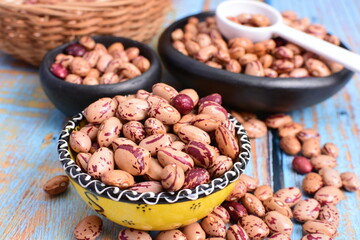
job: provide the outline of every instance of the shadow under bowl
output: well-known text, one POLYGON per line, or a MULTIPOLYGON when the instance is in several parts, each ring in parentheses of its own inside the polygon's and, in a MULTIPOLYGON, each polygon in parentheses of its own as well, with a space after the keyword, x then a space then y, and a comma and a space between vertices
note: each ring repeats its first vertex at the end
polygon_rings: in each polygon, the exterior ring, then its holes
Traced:
POLYGON ((121 190, 117 187, 106 185, 100 181, 93 178, 81 169, 75 162, 76 153, 72 151, 69 145, 69 137, 72 131, 76 131, 86 124, 86 120, 83 114, 79 114, 70 119, 60 134, 58 142, 58 156, 62 166, 77 192, 86 203, 99 214, 123 226, 143 230, 166 230, 178 228, 182 226, 190 224, 204 217, 213 210, 216 206, 221 204, 230 193, 234 187, 237 180, 244 170, 251 157, 251 148, 250 141, 243 127, 234 117, 230 116, 229 120, 234 123, 236 132, 239 142, 240 152, 232 169, 228 171, 221 177, 213 179, 209 184, 202 184, 192 189, 185 189, 174 192, 163 192, 156 194, 151 192, 145 193, 140 193, 129 190, 121 190))
MULTIPOLYGON (((189 17, 195 17, 202 21, 207 17, 215 16, 215 12, 205 12, 186 17, 177 21, 172 24, 161 34, 158 45, 158 51, 163 62, 166 68, 180 83, 182 88, 195 88, 199 94, 204 96, 216 92, 222 95, 224 105, 241 110, 257 112, 286 112, 311 106, 321 102, 338 92, 350 80, 354 73, 348 69, 344 69, 336 73, 326 77, 285 78, 257 77, 214 68, 181 53, 172 46, 171 33, 176 29, 184 27, 189 17)), ((342 43, 341 47, 346 47, 342 43)))
POLYGON ((140 54, 148 59, 151 64, 150 68, 139 76, 120 83, 112 84, 89 85, 75 84, 67 82, 57 77, 51 73, 50 68, 57 55, 64 52, 65 48, 69 45, 77 42, 77 40, 64 44, 49 51, 44 57, 40 67, 40 80, 42 88, 49 99, 55 106, 57 108, 67 116, 72 116, 81 111, 93 102, 103 97, 112 97, 116 95, 126 95, 136 93, 136 91, 140 89, 151 90, 152 85, 160 81, 161 73, 160 61, 155 51, 145 44, 137 41, 126 38, 111 36, 96 36, 92 37, 95 41, 95 42, 104 44, 107 47, 116 42, 122 42, 125 48, 136 47, 140 49, 140 54))

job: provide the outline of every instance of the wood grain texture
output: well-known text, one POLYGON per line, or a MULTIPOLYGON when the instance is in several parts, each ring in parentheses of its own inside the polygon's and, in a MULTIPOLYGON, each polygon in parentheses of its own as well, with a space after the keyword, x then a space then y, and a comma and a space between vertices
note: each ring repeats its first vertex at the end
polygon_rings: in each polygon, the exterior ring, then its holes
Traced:
MULTIPOLYGON (((67 119, 49 101, 42 91, 38 78, 37 70, 0 52, 0 184, 0 239, 37 239, 73 239, 72 233, 75 225, 84 217, 95 213, 80 198, 71 186, 65 194, 55 197, 49 197, 40 189, 46 180, 63 172, 57 159, 56 143, 58 135, 67 119)), ((315 128, 319 130, 322 143, 330 141, 341 147, 337 170, 360 172, 360 154, 359 150, 360 134, 360 90, 359 75, 355 74, 353 79, 338 94, 318 105, 290 113, 295 121, 302 123, 308 128, 315 128)), ((273 0, 268 2, 279 10, 295 10, 300 17, 308 17, 313 22, 321 23, 327 27, 328 31, 338 36, 355 52, 360 53, 360 33, 358 21, 360 2, 356 0, 339 1, 331 0, 305 0, 301 1, 273 0)), ((294 173, 290 168, 292 157, 282 153, 278 147, 279 142, 275 132, 269 131, 265 138, 252 140, 253 158, 246 169, 246 173, 259 178, 260 184, 270 184, 277 188, 295 186, 300 186, 303 176, 294 173)), ((360 239, 360 192, 346 194, 347 199, 339 204, 342 220, 339 227, 337 239, 360 239)), ((173 6, 165 19, 164 27, 177 19, 200 12, 204 9, 214 9, 222 0, 173 0, 173 6)), ((104 219, 104 228, 100 239, 116 239, 121 226, 104 219)), ((301 226, 297 223, 291 239, 301 239, 301 226)), ((163 80, 174 81, 166 72, 163 80)), ((156 36, 151 44, 155 49, 157 42, 156 36)))

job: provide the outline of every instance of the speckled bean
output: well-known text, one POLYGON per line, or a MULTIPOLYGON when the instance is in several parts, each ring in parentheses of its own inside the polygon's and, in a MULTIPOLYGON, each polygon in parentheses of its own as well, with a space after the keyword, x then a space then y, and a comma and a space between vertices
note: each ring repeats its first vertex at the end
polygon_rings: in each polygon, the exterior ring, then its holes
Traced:
POLYGON ((174 229, 175 230, 171 230, 163 231, 159 232, 155 239, 156 240, 187 240, 187 239, 184 233, 183 234, 180 230, 174 229))
POLYGON ((219 205, 220 206, 215 207, 213 211, 210 213, 222 219, 225 224, 229 222, 230 221, 230 217, 229 213, 224 207, 219 205))
POLYGON ((209 183, 210 179, 210 175, 206 169, 194 167, 195 168, 192 168, 185 173, 185 178, 184 183, 182 188, 185 189, 193 189, 199 185, 209 183))
POLYGON ((77 240, 95 240, 100 234, 101 233, 103 224, 101 218, 97 216, 93 215, 84 218, 75 226, 74 231, 74 235, 77 240))
POLYGON ((305 222, 309 220, 315 220, 318 218, 321 207, 319 202, 313 198, 309 198, 309 199, 302 200, 297 203, 294 208, 293 213, 294 219, 299 222, 305 222))
POLYGON ((302 225, 303 232, 310 234, 324 234, 330 236, 328 237, 333 237, 336 233, 336 227, 335 227, 328 223, 318 220, 310 220, 306 222, 302 225))
POLYGON ((244 196, 247 191, 247 184, 243 181, 244 180, 238 179, 234 187, 234 188, 231 193, 227 196, 226 200, 229 201, 237 201, 244 196))
MULTIPOLYGON (((250 63, 254 61, 257 61, 258 59, 257 55, 256 55, 252 53, 247 53, 245 54, 244 54, 238 58, 239 60, 240 65, 245 66, 250 63)), ((237 56, 232 56, 235 57, 237 56)))
POLYGON ((304 178, 302 182, 302 187, 303 191, 309 194, 313 194, 319 190, 323 185, 323 181, 321 176, 319 174, 311 172, 312 173, 308 173, 304 178))
POLYGON ((206 238, 206 234, 204 230, 202 229, 201 225, 197 222, 190 224, 182 228, 182 232, 183 232, 187 239, 188 240, 202 240, 206 238))
POLYGON ((87 171, 88 162, 92 154, 90 153, 78 153, 76 156, 76 163, 83 171, 87 171))
POLYGON ((339 189, 335 187, 331 186, 325 186, 317 191, 314 196, 314 197, 321 205, 330 204, 337 204, 342 200, 345 198, 345 197, 342 191, 339 189))
POLYGON ((162 187, 168 191, 176 191, 182 188, 183 185, 185 180, 185 176, 184 171, 181 167, 176 164, 172 163, 174 164, 169 164, 165 166, 161 173, 161 183, 162 187))
POLYGON ((280 46, 280 47, 275 48, 273 52, 274 56, 279 59, 292 59, 294 56, 294 52, 288 47, 284 46, 280 46))
POLYGON ((160 182, 158 181, 142 181, 144 182, 135 183, 129 190, 135 191, 139 193, 151 192, 155 193, 159 193, 164 191, 164 190, 160 182))
POLYGON ((321 152, 320 139, 318 138, 311 138, 304 141, 303 142, 301 151, 304 156, 308 158, 310 158, 314 157, 319 156, 321 152))
POLYGON ((88 174, 96 179, 100 179, 102 175, 104 173, 114 169, 114 156, 113 152, 109 149, 105 147, 99 147, 93 154, 90 158, 88 163, 88 167, 87 170, 88 174))
POLYGON ((332 240, 334 239, 329 236, 325 234, 306 234, 305 236, 300 239, 303 240, 315 240, 313 239, 320 240, 332 240))
MULTIPOLYGON (((191 156, 191 157, 194 161, 195 165, 206 168, 210 167, 213 163, 215 159, 215 152, 213 148, 210 145, 205 143, 201 141, 192 140, 188 142, 188 143, 185 147, 184 151, 191 156)), ((179 136, 182 137, 182 135, 184 127, 179 131, 179 136)))
POLYGON ((119 104, 117 111, 121 119, 131 121, 139 121, 143 120, 147 117, 147 113, 150 108, 149 104, 146 100, 142 99, 132 98, 134 99, 129 99, 119 104))
POLYGON ((216 157, 211 165, 207 169, 209 172, 212 178, 215 178, 223 176, 223 174, 231 169, 233 165, 233 162, 231 158, 224 155, 221 155, 216 157))
POLYGON ((282 214, 290 218, 293 216, 292 212, 290 208, 284 201, 279 198, 274 197, 270 197, 263 201, 263 204, 265 208, 266 212, 271 211, 277 211, 282 214))
POLYGON ((250 62, 246 64, 245 73, 245 74, 259 77, 263 77, 264 75, 264 70, 263 66, 260 61, 256 60, 251 62, 250 62))
POLYGON ((305 61, 305 65, 308 70, 312 76, 319 77, 324 77, 332 74, 330 70, 326 65, 326 64, 321 61, 317 59, 311 58, 310 58, 305 61))
POLYGON ((289 60, 283 59, 278 59, 273 62, 272 68, 278 72, 279 73, 287 73, 293 70, 295 67, 293 62, 289 60))
POLYGON ((136 143, 138 143, 143 139, 144 139, 146 135, 145 132, 144 127, 142 123, 138 121, 130 121, 123 125, 123 129, 122 127, 124 137, 125 137, 132 141, 136 143))
POLYGON ((70 66, 69 67, 72 73, 82 77, 85 77, 89 71, 90 71, 91 67, 88 61, 84 59, 81 57, 74 57, 74 58, 70 64, 70 66))
POLYGON ((140 141, 139 146, 144 148, 148 150, 150 152, 151 156, 156 156, 159 150, 164 149, 162 148, 168 147, 172 144, 172 140, 170 136, 166 134, 154 134, 156 135, 151 135, 147 137, 140 141))
POLYGON ((273 196, 281 199, 290 207, 292 207, 295 205, 301 200, 302 196, 301 190, 299 188, 293 187, 289 187, 291 188, 286 188, 278 190, 273 196))
POLYGON ((338 157, 339 153, 339 150, 335 144, 333 143, 327 142, 329 143, 325 143, 321 149, 321 152, 322 154, 331 156, 335 158, 338 157))
POLYGON ((207 61, 217 53, 218 49, 213 45, 208 45, 210 46, 206 46, 202 48, 195 54, 195 59, 199 60, 201 62, 205 62, 207 61))
POLYGON ((201 102, 201 98, 199 101, 199 108, 198 110, 199 114, 207 114, 211 115, 220 121, 226 121, 228 118, 228 114, 225 108, 220 105, 219 103, 212 101, 207 101, 201 102))
POLYGON ((292 136, 287 136, 282 138, 281 137, 280 143, 280 147, 286 154, 290 155, 294 155, 298 154, 301 150, 301 145, 299 141, 296 137, 292 136))
MULTIPOLYGON (((194 167, 194 162, 190 155, 184 152, 176 150, 171 147, 162 147, 162 148, 158 150, 157 155, 158 160, 160 164, 164 167, 169 164, 176 164, 184 170, 184 172, 185 172, 194 167)), ((170 138, 169 141, 171 141, 170 138)))
POLYGON ((245 230, 240 226, 236 224, 234 224, 227 229, 226 234, 226 239, 229 240, 250 240, 250 239, 245 230))
POLYGON ((339 188, 341 188, 342 184, 341 177, 340 179, 340 175, 335 169, 329 168, 322 168, 321 170, 320 168, 319 174, 322 176, 323 180, 325 186, 333 186, 339 188))
POLYGON ((89 123, 98 124, 102 123, 105 120, 115 115, 116 106, 117 106, 115 101, 114 101, 110 98, 101 98, 88 106, 84 111, 84 115, 86 119, 89 123))
POLYGON ((273 197, 273 192, 272 188, 268 185, 261 185, 263 186, 259 186, 255 189, 254 194, 260 201, 263 201, 271 197, 273 197))
POLYGON ((208 133, 202 130, 201 129, 191 125, 185 125, 180 128, 178 134, 179 137, 183 142, 188 143, 191 141, 204 142, 202 143, 210 144, 211 141, 208 133))
POLYGON ((290 236, 286 234, 282 233, 276 233, 274 234, 273 234, 269 237, 266 239, 271 240, 291 240, 290 236))
POLYGON ((125 171, 119 170, 110 170, 110 171, 103 173, 101 177, 101 181, 106 184, 113 186, 120 187, 118 188, 124 189, 128 188, 134 185, 135 183, 134 179, 132 175, 125 171))
POLYGON ((226 226, 224 222, 218 217, 214 215, 210 214, 207 217, 203 218, 201 222, 201 226, 208 236, 215 237, 223 237, 223 239, 226 235, 226 226))
POLYGON ((161 134, 165 134, 166 133, 166 129, 163 123, 159 120, 155 118, 149 118, 145 120, 144 126, 145 132, 149 135, 161 134))
POLYGON ((249 213, 253 214, 259 217, 263 217, 265 214, 265 209, 261 201, 252 194, 248 193, 246 193, 241 199, 241 203, 242 203, 249 213))
POLYGON ((145 231, 138 230, 134 229, 130 229, 128 228, 120 231, 118 235, 118 240, 136 239, 139 240, 152 240, 150 234, 145 231))
POLYGON ((115 152, 114 156, 117 167, 121 170, 122 170, 126 171, 134 176, 144 175, 148 170, 150 166, 151 156, 149 151, 144 148, 138 146, 126 145, 120 145, 115 152))
POLYGON ((318 155, 320 156, 315 156, 310 159, 310 161, 313 166, 315 170, 319 170, 322 168, 333 168, 337 166, 337 164, 336 159, 330 156, 326 155, 318 155))
POLYGON ((91 124, 88 124, 81 128, 80 131, 86 133, 84 134, 88 135, 91 140, 95 140, 97 138, 98 130, 99 129, 98 126, 90 123, 91 124))
POLYGON ((151 106, 148 112, 148 115, 159 120, 164 124, 171 124, 171 125, 176 123, 181 119, 181 115, 180 114, 174 107, 169 104, 158 102, 158 103, 151 106))
POLYGON ((303 129, 303 125, 298 123, 292 122, 288 122, 290 123, 287 123, 278 128, 278 134, 280 137, 293 136, 297 136, 295 135, 303 129))
POLYGON ((336 228, 338 227, 340 220, 339 212, 335 205, 329 204, 323 206, 322 207, 319 214, 319 220, 326 222, 332 225, 336 228))
POLYGON ((80 152, 86 153, 90 151, 91 144, 91 140, 89 136, 85 133, 81 131, 74 131, 70 134, 69 141, 70 146, 75 152, 79 153, 80 152))
POLYGON ((219 149, 222 154, 227 156, 231 158, 232 159, 236 159, 239 152, 240 151, 238 142, 237 142, 236 138, 231 132, 231 131, 224 126, 220 125, 215 131, 215 138, 219 149))
POLYGON ((121 138, 117 138, 112 141, 112 147, 114 151, 118 148, 119 145, 125 144, 135 146, 137 146, 137 144, 131 140, 123 137, 119 137, 121 138))
POLYGON ((43 189, 47 194, 52 195, 56 195, 65 192, 69 184, 69 180, 68 176, 64 175, 59 175, 50 179, 43 185, 43 189))
POLYGON ((214 115, 206 114, 197 114, 199 115, 195 115, 191 120, 192 124, 197 127, 207 132, 210 132, 216 130, 216 129, 219 125, 222 122, 217 119, 219 118, 212 116, 214 115))
POLYGON ((250 238, 251 239, 256 240, 260 240, 268 236, 270 231, 269 230, 269 229, 265 222, 260 218, 253 215, 247 215, 249 216, 244 216, 240 221, 242 226, 250 238))
POLYGON ((292 121, 292 119, 290 115, 282 114, 275 114, 270 116, 265 119, 265 124, 270 128, 274 128, 276 129, 287 123, 293 122, 292 121))
POLYGON ((302 130, 296 135, 298 139, 302 142, 304 142, 309 139, 313 139, 314 138, 319 139, 320 135, 315 129, 304 129, 302 130))
POLYGON ((118 118, 114 117, 110 117, 110 118, 104 121, 103 122, 100 126, 98 131, 97 140, 100 147, 108 147, 119 135, 122 129, 122 124, 118 118))
POLYGON ((285 216, 282 214, 276 211, 269 211, 271 212, 267 212, 264 218, 264 222, 266 223, 269 228, 271 233, 284 233, 289 235, 289 237, 292 233, 293 228, 293 224, 289 217, 285 216))
POLYGON ((255 190, 257 188, 258 184, 258 179, 250 176, 246 174, 241 174, 239 178, 239 180, 242 180, 246 185, 247 190, 245 191, 250 192, 251 192, 255 190))
POLYGON ((249 120, 244 122, 243 125, 247 133, 250 138, 260 138, 266 136, 267 132, 267 128, 264 122, 260 120, 256 119, 249 119, 249 120))
POLYGON ((226 201, 222 203, 222 206, 226 209, 229 214, 232 221, 235 222, 239 221, 241 218, 247 215, 248 215, 248 213, 246 209, 243 205, 236 201, 226 201))
POLYGON ((340 177, 341 177, 343 187, 348 191, 356 191, 360 189, 360 183, 359 179, 356 175, 355 173, 349 172, 343 172, 345 173, 341 173, 340 177))

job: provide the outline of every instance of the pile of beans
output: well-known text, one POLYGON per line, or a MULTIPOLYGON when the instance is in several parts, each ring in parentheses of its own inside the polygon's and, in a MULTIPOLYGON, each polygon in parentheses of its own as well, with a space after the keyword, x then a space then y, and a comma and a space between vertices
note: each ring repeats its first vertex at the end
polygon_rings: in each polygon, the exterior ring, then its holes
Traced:
MULTIPOLYGON (((173 47, 183 54, 191 57, 212 67, 226 70, 231 72, 263 77, 295 77, 293 78, 314 76, 315 77, 322 77, 330 75, 343 69, 343 66, 335 62, 326 60, 319 56, 307 51, 292 43, 280 38, 270 39, 255 43, 248 39, 240 37, 231 39, 227 41, 223 38, 219 31, 214 17, 208 17, 205 21, 201 22, 196 17, 190 17, 184 29, 177 29, 173 31, 171 35, 173 47)), ((282 14, 288 24, 293 27, 299 29, 336 45, 340 44, 339 40, 336 36, 327 34, 326 28, 318 24, 311 24, 307 19, 298 19, 294 12, 287 11, 282 14)))
POLYGON ((105 84, 113 84, 125 81, 138 76, 147 71, 150 67, 150 61, 145 57, 140 55, 140 50, 136 47, 130 47, 125 50, 122 43, 118 42, 114 43, 107 48, 103 44, 95 42, 92 38, 84 36, 79 41, 66 47, 65 52, 57 55, 54 62, 51 66, 50 71, 56 76, 64 80, 64 81, 76 84, 92 85, 105 84))
POLYGON ((83 170, 96 179, 100 179, 103 183, 123 189, 128 189, 140 192, 146 192, 151 191, 157 193, 165 191, 177 191, 181 189, 192 189, 201 184, 207 183, 212 179, 220 177, 233 166, 233 161, 237 159, 240 149, 235 133, 234 125, 228 119, 228 114, 225 108, 221 106, 221 95, 213 94, 200 99, 197 93, 192 89, 186 89, 179 92, 169 85, 162 83, 158 83, 152 86, 152 93, 142 90, 131 96, 116 96, 112 98, 103 98, 89 105, 84 111, 84 115, 88 123, 78 131, 73 131, 69 138, 69 145, 76 154, 76 162, 83 170))
MULTIPOLYGON (((289 240, 293 230, 293 225, 292 218, 297 222, 302 224, 304 235, 302 240, 330 240, 336 235, 339 222, 339 213, 336 205, 343 199, 343 195, 341 191, 333 191, 325 186, 317 192, 324 192, 320 194, 315 194, 314 198, 302 199, 303 195, 299 188, 293 187, 281 189, 274 193, 272 189, 269 185, 264 185, 258 186, 258 180, 245 174, 242 174, 236 184, 235 188, 223 203, 215 208, 209 215, 199 221, 181 228, 158 232, 154 240, 189 240, 194 239, 198 240, 203 239, 231 240, 242 239, 240 240, 258 239, 289 240)), ((77 239, 83 239, 85 235, 90 239, 94 239, 100 235, 102 224, 101 218, 96 216, 90 216, 85 218, 75 227, 74 234, 77 239), (87 229, 89 225, 95 226, 92 232, 87 229)), ((119 232, 118 239, 141 239, 152 240, 151 236, 148 232, 132 229, 124 229, 119 232)), ((303 186, 303 190, 308 194, 307 186, 303 186)), ((343 184, 346 184, 347 179, 343 179, 343 184)))
POLYGON ((270 20, 265 16, 261 14, 253 14, 247 13, 243 13, 236 16, 230 16, 226 18, 229 19, 229 20, 241 25, 253 27, 266 27, 271 25, 270 22, 270 20))
POLYGON ((311 178, 311 182, 310 186, 315 189, 308 191, 304 189, 304 191, 310 194, 314 193, 323 186, 331 186, 332 188, 328 188, 328 191, 342 187, 348 191, 356 191, 360 189, 360 183, 354 173, 346 172, 340 174, 334 169, 337 165, 336 157, 337 159, 339 152, 337 147, 334 143, 328 142, 321 146, 320 135, 315 129, 306 128, 301 124, 292 121, 291 116, 284 114, 277 114, 268 117, 265 121, 266 125, 271 128, 277 129, 280 137, 280 148, 289 155, 296 155, 300 153, 303 155, 294 157, 292 164, 293 169, 300 174, 306 174, 303 185, 311 178))

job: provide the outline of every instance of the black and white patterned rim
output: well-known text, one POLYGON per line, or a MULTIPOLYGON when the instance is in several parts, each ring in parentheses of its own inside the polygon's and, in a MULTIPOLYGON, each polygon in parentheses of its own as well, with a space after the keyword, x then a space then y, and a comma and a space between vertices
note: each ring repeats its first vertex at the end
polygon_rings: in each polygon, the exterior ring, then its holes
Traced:
POLYGON ((238 134, 238 138, 241 143, 241 150, 239 154, 238 160, 230 171, 228 171, 220 178, 216 178, 207 184, 202 184, 193 189, 185 189, 175 192, 163 192, 156 194, 152 192, 140 193, 130 190, 121 190, 120 188, 106 185, 100 181, 94 179, 80 168, 71 157, 68 147, 68 142, 70 134, 75 128, 84 118, 83 112, 70 119, 62 131, 58 141, 58 154, 59 160, 68 176, 71 178, 83 188, 98 195, 115 201, 128 202, 142 204, 152 204, 170 203, 193 200, 209 195, 222 189, 231 183, 237 180, 244 170, 251 157, 251 147, 249 139, 244 128, 233 116, 229 115, 229 119, 235 126, 236 133, 238 134))

